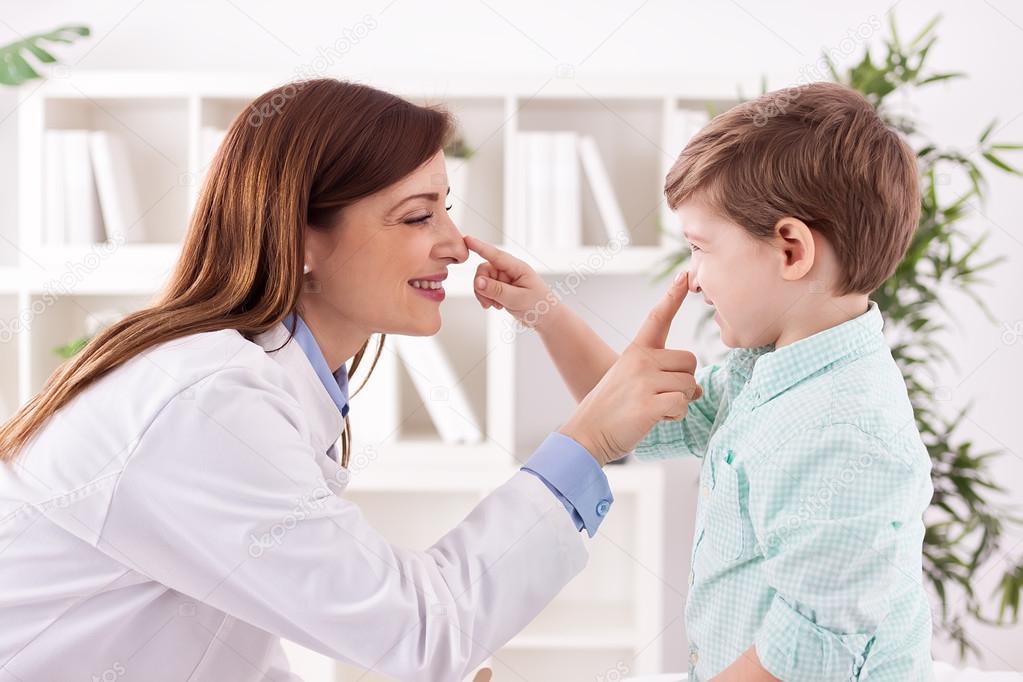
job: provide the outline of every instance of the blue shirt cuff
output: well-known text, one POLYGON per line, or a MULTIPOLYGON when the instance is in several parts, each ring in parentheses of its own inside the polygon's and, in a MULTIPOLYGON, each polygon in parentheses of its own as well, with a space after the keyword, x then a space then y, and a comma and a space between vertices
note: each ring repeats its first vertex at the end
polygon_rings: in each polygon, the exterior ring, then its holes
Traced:
POLYGON ((580 531, 585 528, 590 538, 594 535, 614 500, 605 473, 585 448, 571 438, 555 431, 547 437, 521 469, 539 477, 563 504, 580 531))

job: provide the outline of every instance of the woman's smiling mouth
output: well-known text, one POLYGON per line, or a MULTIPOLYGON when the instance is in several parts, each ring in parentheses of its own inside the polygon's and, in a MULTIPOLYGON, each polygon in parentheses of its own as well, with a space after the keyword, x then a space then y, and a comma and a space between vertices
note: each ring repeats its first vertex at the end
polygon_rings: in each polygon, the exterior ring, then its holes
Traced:
POLYGON ((438 302, 443 301, 445 297, 445 293, 442 282, 447 277, 447 273, 443 272, 425 277, 409 280, 409 285, 419 294, 425 297, 438 302))

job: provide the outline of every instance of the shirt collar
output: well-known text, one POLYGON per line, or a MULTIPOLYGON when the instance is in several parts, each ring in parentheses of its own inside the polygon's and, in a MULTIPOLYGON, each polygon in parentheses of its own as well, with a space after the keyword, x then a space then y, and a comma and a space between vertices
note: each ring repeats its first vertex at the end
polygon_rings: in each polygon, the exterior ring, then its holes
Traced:
POLYGON ((770 346, 746 351, 748 355, 737 356, 736 361, 739 370, 748 369, 744 373, 749 379, 749 388, 753 393, 755 404, 762 404, 807 378, 839 363, 844 363, 862 356, 884 344, 883 327, 883 318, 876 303, 871 300, 866 312, 848 321, 775 350, 770 346))
POLYGON ((296 313, 291 313, 282 321, 288 329, 294 329, 294 339, 308 359, 318 377, 332 400, 337 407, 342 417, 346 417, 349 411, 348 382, 347 370, 344 364, 335 372, 331 372, 323 355, 311 331, 300 315, 296 313))

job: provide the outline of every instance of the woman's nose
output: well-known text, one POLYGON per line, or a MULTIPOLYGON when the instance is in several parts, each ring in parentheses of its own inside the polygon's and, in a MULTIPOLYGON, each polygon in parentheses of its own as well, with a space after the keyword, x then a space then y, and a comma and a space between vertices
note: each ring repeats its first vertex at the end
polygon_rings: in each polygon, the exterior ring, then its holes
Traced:
POLYGON ((469 253, 462 234, 450 219, 448 219, 449 226, 445 231, 442 240, 435 248, 435 255, 439 258, 447 258, 453 260, 454 263, 459 264, 463 263, 468 259, 469 253))

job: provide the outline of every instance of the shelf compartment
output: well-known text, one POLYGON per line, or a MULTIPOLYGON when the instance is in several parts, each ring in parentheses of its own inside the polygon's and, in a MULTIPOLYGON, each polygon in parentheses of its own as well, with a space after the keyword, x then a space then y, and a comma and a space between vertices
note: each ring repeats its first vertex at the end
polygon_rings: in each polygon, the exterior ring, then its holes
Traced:
MULTIPOLYGON (((576 97, 557 97, 520 100, 517 115, 517 130, 522 132, 569 130, 594 137, 630 234, 630 244, 636 246, 654 246, 660 243, 659 208, 663 202, 663 163, 668 154, 661 146, 664 102, 660 98, 596 97, 581 90, 576 97)), ((608 239, 584 173, 580 170, 583 236, 584 245, 594 246, 607 243, 608 239)))
POLYGON ((20 314, 17 295, 9 293, 0 293, 0 376, 8 379, 0 385, 0 420, 5 421, 15 412, 20 401, 17 392, 18 362, 18 347, 22 324, 20 314))
POLYGON ((54 350, 85 335, 90 325, 105 320, 111 320, 144 307, 150 300, 149 296, 74 295, 62 296, 45 293, 29 295, 28 300, 28 309, 21 312, 29 317, 28 381, 22 383, 23 389, 29 394, 20 396, 24 401, 39 391, 50 376, 64 361, 54 350))
MULTIPOLYGON (((108 132, 119 137, 127 149, 130 168, 138 193, 137 199, 139 215, 128 217, 129 221, 141 221, 145 234, 133 234, 129 227, 128 242, 142 241, 148 243, 175 243, 180 241, 186 231, 188 214, 188 162, 189 132, 188 99, 184 97, 150 98, 93 98, 83 93, 78 97, 51 97, 46 100, 43 109, 43 136, 46 130, 77 129, 108 132)), ((38 139, 39 153, 43 159, 43 139, 38 139)), ((39 194, 45 206, 46 196, 39 194)))

